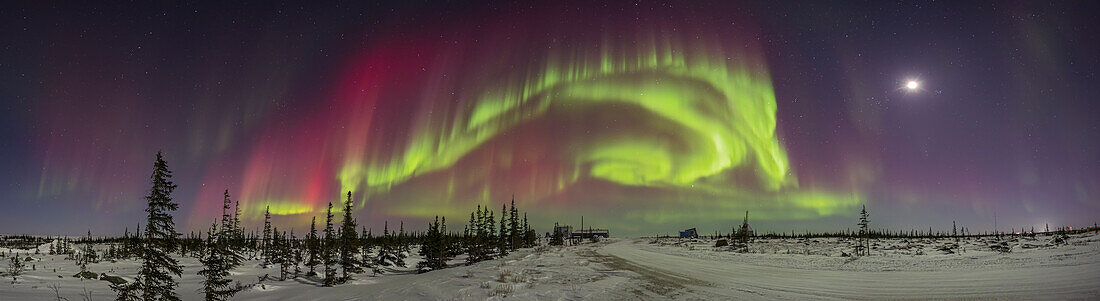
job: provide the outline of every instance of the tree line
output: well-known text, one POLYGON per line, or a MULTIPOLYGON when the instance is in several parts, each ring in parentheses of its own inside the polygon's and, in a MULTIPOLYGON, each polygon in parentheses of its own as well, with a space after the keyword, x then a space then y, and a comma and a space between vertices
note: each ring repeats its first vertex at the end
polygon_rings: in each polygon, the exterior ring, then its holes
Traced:
MULTIPOLYGON (((396 231, 390 229, 387 221, 380 235, 360 226, 353 214, 352 192, 347 192, 339 221, 333 214, 333 202, 328 203, 320 230, 317 217, 313 217, 309 231, 301 236, 273 225, 269 208, 265 209, 262 231, 246 233, 242 225, 239 201, 233 201, 228 190, 224 191, 221 202, 222 215, 212 222, 205 234, 193 232, 186 236, 176 232, 171 213, 180 207, 171 198, 176 186, 171 180, 172 175, 162 155, 158 151, 150 179, 152 186, 147 197, 147 217, 143 233, 140 225, 132 236, 127 228, 122 237, 92 238, 90 234, 82 242, 86 247, 77 256, 68 238, 60 239, 51 248, 51 253, 72 254, 74 259, 84 263, 102 259, 137 259, 143 263, 133 282, 110 284, 120 300, 180 300, 175 292, 183 270, 173 254, 198 258, 203 267, 197 274, 204 278, 202 291, 206 300, 226 300, 247 287, 230 279, 230 272, 248 260, 258 260, 261 268, 277 267, 279 280, 302 277, 315 280, 319 285, 328 287, 346 283, 358 274, 369 273, 374 275, 385 273, 388 267, 405 267, 412 246, 419 245, 419 255, 424 258, 415 267, 420 273, 447 268, 455 257, 466 254, 465 265, 500 257, 518 249, 537 246, 537 235, 527 222, 526 213, 520 214, 513 197, 510 206, 503 204, 499 220, 489 208, 478 205, 462 232, 448 231, 446 217, 436 216, 424 232, 406 231, 402 221, 396 231), (100 256, 90 247, 98 242, 108 244, 108 249, 100 256)), ((263 281, 276 276, 263 275, 257 284, 262 285, 263 281)))

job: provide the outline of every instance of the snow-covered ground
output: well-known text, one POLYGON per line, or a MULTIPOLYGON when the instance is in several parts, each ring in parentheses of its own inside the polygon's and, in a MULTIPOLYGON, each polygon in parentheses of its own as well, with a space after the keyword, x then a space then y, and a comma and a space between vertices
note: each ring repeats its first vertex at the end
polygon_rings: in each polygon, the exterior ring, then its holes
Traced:
POLYGON ((691 298, 833 299, 1100 299, 1100 236, 1090 233, 1072 237, 1066 245, 1044 246, 1052 237, 1012 238, 1005 239, 1013 252, 1003 253, 990 249, 991 239, 964 239, 959 243, 961 252, 949 254, 938 249, 946 244, 955 243, 953 239, 927 240, 881 239, 870 257, 841 257, 840 252, 850 252, 853 242, 836 239, 779 239, 760 241, 750 246, 749 253, 736 253, 713 247, 713 241, 667 239, 655 241, 625 241, 607 246, 600 252, 651 270, 658 280, 676 282, 684 287, 676 297, 691 298))
MULTIPOLYGON (((358 274, 351 283, 334 287, 319 287, 317 279, 302 278, 277 281, 278 267, 260 268, 258 261, 250 261, 233 271, 233 278, 245 285, 257 284, 260 275, 269 274, 272 278, 237 294, 233 300, 442 300, 523 299, 537 300, 624 299, 1034 299, 1100 299, 1100 237, 1094 232, 1071 237, 1065 245, 1047 245, 1051 237, 1005 239, 1012 251, 1007 254, 990 250, 991 239, 963 239, 950 255, 942 248, 955 242, 951 239, 927 240, 878 239, 870 257, 843 257, 855 242, 839 239, 757 239, 744 254, 727 247, 715 247, 712 240, 651 239, 613 239, 567 247, 545 247, 517 251, 504 258, 464 267, 461 256, 451 262, 456 267, 416 275, 412 268, 419 259, 413 256, 407 260, 408 267, 388 269, 384 275, 358 274)), ((13 283, 6 272, 0 285, 0 300, 55 300, 57 295, 70 300, 84 300, 85 289, 92 300, 111 300, 115 296, 105 281, 73 278, 80 268, 62 256, 46 255, 49 245, 43 245, 39 254, 25 250, 14 251, 35 258, 27 264, 27 272, 13 283)), ((201 300, 201 278, 195 273, 202 268, 194 258, 181 258, 184 271, 177 293, 185 300, 201 300)), ((140 263, 129 261, 103 262, 88 265, 91 271, 131 279, 140 263)), ((13 250, 0 248, 9 257, 13 250)))

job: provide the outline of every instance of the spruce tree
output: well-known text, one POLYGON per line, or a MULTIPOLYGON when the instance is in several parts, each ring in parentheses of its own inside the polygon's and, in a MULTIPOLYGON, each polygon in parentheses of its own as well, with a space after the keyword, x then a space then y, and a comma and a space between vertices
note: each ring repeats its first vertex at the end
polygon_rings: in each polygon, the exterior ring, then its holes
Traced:
MULTIPOLYGON (((470 216, 470 219, 466 226, 464 230, 464 235, 466 254, 467 252, 466 264, 469 265, 477 262, 476 257, 477 252, 476 247, 477 247, 476 236, 477 231, 476 228, 478 224, 475 219, 475 214, 472 212, 470 216)), ((480 212, 480 209, 477 211, 480 212)))
MULTIPOLYGON (((235 221, 233 218, 232 212, 229 212, 229 207, 230 199, 228 189, 225 189, 223 197, 223 203, 222 210, 223 210, 221 226, 222 230, 228 230, 230 233, 235 227, 235 221)), ((231 239, 231 237, 227 237, 227 239, 231 239)))
POLYGON ((302 259, 302 250, 301 245, 297 238, 292 230, 289 237, 290 245, 293 254, 292 259, 293 263, 292 265, 294 270, 293 275, 294 278, 298 278, 301 272, 300 265, 302 259))
POLYGON ((116 301, 132 301, 141 300, 138 294, 140 289, 140 283, 136 282, 130 282, 128 283, 110 283, 109 286, 112 290, 116 292, 116 301))
POLYGON ((136 287, 129 287, 129 289, 140 289, 144 300, 179 300, 174 290, 178 285, 172 274, 180 278, 182 271, 177 260, 170 255, 176 246, 179 235, 174 229, 174 223, 171 212, 178 209, 178 205, 172 201, 171 194, 177 186, 171 180, 172 174, 163 158, 162 153, 158 152, 151 177, 152 187, 146 198, 148 203, 146 210, 148 214, 144 240, 141 249, 142 266, 135 281, 142 283, 136 287))
POLYGON ((379 265, 388 265, 398 267, 404 267, 405 265, 404 258, 405 260, 404 247, 402 246, 403 234, 403 222, 398 232, 388 232, 388 220, 384 227, 384 232, 381 238, 381 246, 379 251, 378 262, 379 265))
POLYGON ((748 211, 746 211, 746 214, 742 225, 738 233, 739 233, 740 240, 741 244, 747 246, 749 239, 749 234, 748 232, 749 226, 747 222, 748 218, 748 211))
MULTIPOLYGON (((869 239, 868 241, 869 230, 868 232, 869 222, 868 216, 865 204, 861 209, 859 226, 860 244, 857 248, 857 255, 869 255, 869 239)), ((929 232, 931 234, 931 228, 929 232)))
POLYGON ((508 242, 512 239, 508 236, 510 236, 510 232, 507 228, 508 221, 507 220, 507 210, 506 205, 502 204, 502 209, 500 218, 499 229, 497 237, 497 246, 500 257, 506 256, 510 247, 508 242))
POLYGON ((516 250, 517 248, 521 247, 522 241, 522 237, 525 233, 520 228, 518 213, 515 203, 514 194, 511 201, 510 215, 509 220, 509 227, 510 231, 509 238, 509 243, 508 247, 512 250, 516 250))
POLYGON ((223 196, 221 229, 216 234, 216 250, 221 253, 228 266, 226 270, 231 270, 240 265, 243 260, 242 256, 236 253, 234 246, 237 223, 236 217, 230 217, 229 208, 231 201, 228 189, 226 189, 223 196))
POLYGON ((410 252, 409 239, 409 235, 404 231, 403 222, 402 220, 399 225, 399 231, 397 235, 396 252, 397 257, 399 258, 398 262, 401 267, 405 266, 404 260, 410 252))
POLYGON ((537 236, 534 231, 530 227, 528 223, 526 211, 523 216, 523 226, 524 232, 523 247, 533 247, 537 238, 537 236))
POLYGON ((558 223, 555 223, 554 232, 550 240, 549 244, 555 246, 560 246, 564 244, 564 237, 562 232, 558 230, 559 226, 558 223))
POLYGON ((374 266, 373 261, 369 254, 371 250, 370 239, 370 234, 366 227, 362 227, 361 230, 360 240, 359 244, 360 248, 360 263, 361 269, 369 269, 373 270, 374 266))
POLYGON ((390 265, 396 260, 392 254, 390 236, 388 230, 388 220, 384 222, 383 235, 378 239, 379 243, 379 250, 376 258, 376 266, 390 265))
POLYGON ((357 244, 358 240, 356 230, 356 222, 353 217, 352 212, 352 204, 351 193, 349 190, 344 208, 344 218, 340 229, 339 256, 339 261, 342 271, 341 283, 350 280, 350 274, 363 272, 360 268, 361 264, 355 253, 359 250, 357 244))
POLYGON ((447 231, 446 222, 445 216, 441 218, 441 222, 437 228, 437 232, 439 233, 440 237, 439 246, 440 244, 439 250, 441 253, 441 255, 439 263, 442 267, 446 268, 446 262, 452 258, 452 253, 447 249, 450 244, 450 237, 447 231))
POLYGON ((136 228, 134 234, 130 238, 129 244, 130 244, 128 252, 132 256, 136 256, 140 258, 143 245, 142 239, 143 234, 140 223, 135 226, 136 228))
POLYGON ((467 264, 471 264, 493 258, 491 252, 496 242, 494 231, 495 233, 494 219, 491 211, 487 206, 482 208, 479 204, 476 214, 471 213, 471 220, 468 231, 467 248, 468 255, 467 264))
MULTIPOLYGON (((374 238, 372 234, 372 230, 368 230, 366 235, 367 239, 363 246, 364 263, 368 263, 374 276, 384 272, 383 271, 381 265, 378 261, 380 257, 375 255, 374 259, 367 260, 368 253, 369 253, 373 247, 371 244, 378 244, 374 238)), ((379 254, 382 252, 380 250, 379 254)))
POLYGON ((8 274, 12 277, 13 284, 16 281, 18 276, 22 275, 25 269, 25 265, 24 260, 19 258, 19 254, 15 253, 12 257, 9 258, 8 274))
MULTIPOLYGON (((228 237, 224 236, 228 231, 223 228, 219 232, 214 222, 208 232, 208 238, 206 244, 206 251, 204 255, 200 260, 204 268, 197 273, 204 278, 203 285, 203 289, 205 300, 212 301, 228 300, 237 292, 229 287, 231 280, 228 278, 232 263, 230 262, 228 246, 228 237)), ((223 225, 228 225, 226 224, 223 219, 223 225)))
POLYGON ((90 233, 90 229, 87 234, 83 248, 81 248, 81 254, 78 258, 78 263, 80 266, 82 272, 86 271, 87 264, 97 261, 96 258, 96 253, 92 246, 92 241, 90 233))
POLYGON ((281 243, 280 233, 277 228, 277 226, 272 226, 272 235, 268 245, 267 249, 270 254, 270 262, 277 267, 280 272, 280 281, 285 280, 285 273, 283 273, 281 265, 283 256, 284 254, 281 249, 282 248, 281 243))
POLYGON ((292 275, 292 270, 293 256, 290 244, 286 231, 280 233, 276 232, 277 237, 277 247, 275 250, 277 253, 278 262, 280 267, 280 280, 284 280, 288 278, 288 276, 292 275))
POLYGON ((406 251, 402 241, 404 240, 403 223, 401 223, 400 230, 396 232, 388 232, 388 220, 384 227, 384 232, 381 238, 381 245, 378 258, 378 264, 399 267, 404 267, 405 263, 404 260, 406 256, 406 251))
POLYGON ((315 215, 312 219, 311 224, 310 231, 306 239, 306 244, 308 253, 308 257, 305 264, 309 267, 309 272, 305 275, 309 276, 313 276, 317 275, 315 269, 317 265, 321 263, 321 244, 315 227, 316 221, 315 215))
POLYGON ((955 221, 953 221, 953 236, 955 239, 957 244, 959 242, 958 235, 958 231, 957 226, 955 221))
POLYGON ((269 244, 267 248, 270 254, 270 264, 276 265, 281 262, 281 254, 279 251, 279 232, 276 226, 272 226, 272 235, 269 241, 269 244))
POLYGON ((486 212, 483 220, 485 224, 483 228, 485 233, 485 238, 483 241, 483 251, 482 256, 483 260, 488 260, 493 259, 492 253, 491 251, 493 248, 497 238, 494 232, 496 220, 493 211, 487 205, 484 210, 486 212))
POLYGON ((233 246, 234 252, 243 252, 244 243, 243 241, 244 237, 243 228, 240 221, 241 211, 238 200, 234 202, 234 206, 233 225, 232 229, 233 234, 230 239, 230 244, 233 246))
POLYGON ((441 269, 446 267, 443 257, 444 255, 442 237, 440 230, 439 217, 436 215, 434 222, 430 223, 427 231, 423 239, 419 253, 424 259, 418 263, 418 271, 423 272, 441 269))
POLYGON ((440 230, 439 230, 442 237, 441 243, 441 247, 444 253, 445 261, 449 260, 459 253, 454 247, 455 243, 454 237, 448 231, 446 227, 446 216, 441 217, 440 230))
POLYGON ((265 206, 264 218, 265 218, 264 224, 262 241, 261 246, 261 256, 263 260, 263 267, 266 268, 271 262, 271 250, 270 246, 272 238, 272 231, 270 219, 270 215, 269 206, 265 206))
POLYGON ((329 287, 335 284, 336 271, 333 266, 336 264, 336 258, 335 254, 336 250, 336 239, 332 223, 333 216, 332 211, 332 203, 329 201, 326 216, 326 226, 324 230, 324 236, 321 256, 324 267, 324 275, 323 286, 329 287))

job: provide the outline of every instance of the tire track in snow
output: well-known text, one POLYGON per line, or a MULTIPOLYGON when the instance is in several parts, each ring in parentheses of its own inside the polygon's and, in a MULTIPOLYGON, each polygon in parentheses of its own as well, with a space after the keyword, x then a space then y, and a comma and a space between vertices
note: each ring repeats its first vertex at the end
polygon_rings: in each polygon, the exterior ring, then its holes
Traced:
MULTIPOLYGON (((649 291, 665 297, 674 297, 691 285, 702 286, 714 285, 704 281, 680 274, 673 273, 640 265, 614 255, 606 255, 591 251, 587 252, 578 252, 579 255, 591 258, 592 261, 600 263, 609 268, 609 271, 629 271, 638 275, 638 278, 644 282, 643 287, 649 291)), ((639 292, 637 295, 643 297, 646 295, 639 292)))
POLYGON ((1093 253, 1077 260, 1082 264, 1057 266, 1007 267, 1003 269, 964 271, 882 271, 870 272, 819 270, 761 266, 686 257, 639 249, 632 241, 623 240, 600 248, 596 252, 607 258, 617 258, 609 266, 632 271, 687 294, 704 293, 730 297, 782 299, 924 299, 1053 298, 1057 299, 1076 298, 1095 298, 1100 293, 1095 283, 1100 283, 1100 261, 1093 253))

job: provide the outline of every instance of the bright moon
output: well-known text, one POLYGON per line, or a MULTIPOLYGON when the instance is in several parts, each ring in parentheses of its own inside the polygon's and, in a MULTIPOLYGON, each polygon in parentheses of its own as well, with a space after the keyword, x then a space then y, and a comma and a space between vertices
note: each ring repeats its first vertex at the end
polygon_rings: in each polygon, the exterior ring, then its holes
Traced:
POLYGON ((919 83, 915 81, 908 81, 906 85, 906 88, 910 90, 914 90, 918 88, 919 87, 919 83))

